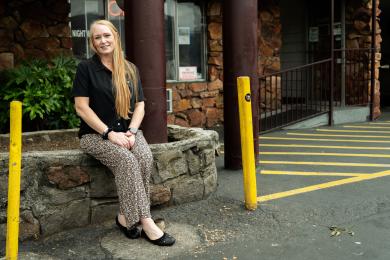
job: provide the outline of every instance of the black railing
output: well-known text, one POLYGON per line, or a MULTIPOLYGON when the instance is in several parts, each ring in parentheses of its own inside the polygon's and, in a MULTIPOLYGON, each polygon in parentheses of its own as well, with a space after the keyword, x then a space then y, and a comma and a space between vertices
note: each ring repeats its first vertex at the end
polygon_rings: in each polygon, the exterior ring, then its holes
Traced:
POLYGON ((370 68, 371 61, 372 49, 369 48, 365 49, 336 49, 334 53, 335 60, 334 61, 335 66, 334 99, 334 104, 337 106, 367 106, 370 102, 370 98, 371 72, 370 68))
POLYGON ((260 123, 260 132, 270 131, 269 130, 283 127, 309 118, 330 111, 330 104, 336 107, 349 106, 366 106, 371 104, 371 90, 372 78, 371 63, 373 50, 370 47, 365 49, 338 49, 334 50, 334 60, 328 59, 298 67, 262 76, 259 79, 260 92, 259 99, 260 123), (333 96, 331 101, 330 91, 331 81, 331 65, 333 61, 334 70, 333 96))
POLYGON ((329 111, 330 76, 331 59, 327 59, 321 61, 263 76, 259 78, 260 93, 259 97, 260 125, 260 132, 282 127, 329 111))

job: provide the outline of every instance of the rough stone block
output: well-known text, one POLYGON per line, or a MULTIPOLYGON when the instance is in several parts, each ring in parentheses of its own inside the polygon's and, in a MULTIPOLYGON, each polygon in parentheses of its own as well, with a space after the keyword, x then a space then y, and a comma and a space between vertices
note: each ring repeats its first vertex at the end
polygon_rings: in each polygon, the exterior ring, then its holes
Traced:
POLYGON ((0 173, 0 198, 7 198, 8 190, 8 179, 7 175, 6 175, 2 173, 0 173))
POLYGON ((206 90, 207 88, 207 83, 203 82, 201 83, 191 83, 190 85, 190 89, 194 92, 201 92, 206 90))
POLYGON ((5 16, 0 19, 0 27, 2 28, 6 28, 10 30, 13 30, 17 28, 18 24, 16 20, 11 16, 5 16))
POLYGON ((187 163, 182 152, 181 151, 176 149, 171 150, 157 156, 156 161, 157 168, 158 170, 158 174, 162 181, 164 181, 168 179, 174 178, 187 173, 188 169, 187 163))
POLYGON ((188 165, 190 175, 200 174, 201 164, 201 160, 199 155, 195 154, 194 153, 192 150, 188 150, 186 153, 188 165))
POLYGON ((9 69, 13 68, 14 66, 14 54, 12 53, 0 53, 0 70, 9 69))
POLYGON ((19 235, 19 239, 22 241, 31 238, 38 239, 40 235, 40 227, 39 222, 33 215, 31 211, 24 211, 20 214, 19 235))
POLYGON ((60 47, 60 40, 57 40, 59 39, 55 37, 52 37, 48 38, 39 38, 30 40, 25 43, 27 49, 28 48, 34 48, 44 50, 55 49, 60 47))
POLYGON ((182 99, 176 102, 174 102, 174 111, 177 112, 184 111, 190 108, 191 108, 191 104, 189 99, 182 99))
POLYGON ((105 221, 114 220, 119 211, 119 204, 117 200, 110 200, 104 199, 106 200, 91 200, 91 224, 97 224, 105 222, 105 221))
POLYGON ((72 201, 86 198, 87 194, 86 193, 86 187, 84 186, 77 187, 70 189, 66 190, 62 190, 54 188, 43 186, 39 188, 40 195, 42 196, 44 204, 55 206, 65 204, 72 201))
POLYGON ((217 2, 212 2, 209 6, 207 14, 210 16, 220 16, 221 14, 221 3, 217 2))
MULTIPOLYGON (((207 197, 217 189, 217 172, 214 166, 214 171, 205 178, 204 179, 204 197, 202 198, 206 198, 207 197)), ((210 169, 211 171, 211 168, 210 169)))
POLYGON ((78 186, 89 182, 90 180, 88 173, 85 167, 75 166, 50 166, 47 170, 46 174, 48 179, 50 183, 57 185, 61 189, 66 189, 78 186))
POLYGON ((26 21, 20 25, 20 29, 23 31, 24 35, 28 40, 40 37, 48 37, 49 35, 45 28, 45 26, 37 21, 31 20, 26 21))
POLYGON ((215 174, 217 171, 216 166, 213 164, 210 165, 205 167, 202 167, 201 172, 200 170, 200 174, 204 179, 206 178, 210 175, 215 174))
POLYGON ((192 98, 191 101, 191 106, 194 108, 199 108, 201 107, 203 102, 202 99, 198 98, 192 98))
POLYGON ((85 226, 89 224, 90 199, 86 199, 84 200, 76 201, 72 202, 66 206, 48 209, 43 216, 40 216, 39 219, 41 226, 42 235, 45 236, 59 232, 68 229, 85 226))
POLYGON ((218 90, 222 90, 223 88, 223 82, 219 79, 217 79, 213 81, 208 84, 208 89, 209 91, 218 90))
POLYGON ((190 127, 190 126, 189 122, 185 119, 184 119, 177 117, 175 119, 175 125, 176 125, 184 127, 190 127))
POLYGON ((214 57, 209 57, 208 62, 208 64, 214 64, 212 65, 222 66, 223 64, 223 60, 221 55, 214 57))
POLYGON ((210 127, 214 126, 217 122, 219 122, 222 116, 222 111, 221 109, 213 108, 207 108, 206 110, 207 126, 210 127))
POLYGON ((222 52, 223 50, 223 48, 220 42, 222 41, 219 40, 209 40, 208 42, 209 46, 209 50, 213 52, 222 52))
POLYGON ((88 169, 88 172, 90 176, 90 184, 88 193, 91 198, 115 197, 117 196, 117 194, 115 180, 114 175, 112 174, 110 170, 103 166, 104 167, 92 167, 88 169))
POLYGON ((187 113, 189 121, 192 126, 201 126, 205 123, 206 119, 204 113, 196 109, 192 109, 187 112, 187 113))
POLYGON ((56 24, 58 25, 48 27, 47 30, 51 36, 52 35, 58 37, 69 37, 70 35, 70 28, 68 24, 64 23, 60 24, 56 24))
POLYGON ((151 203, 152 206, 165 204, 169 202, 171 199, 171 192, 169 188, 162 185, 151 185, 150 193, 150 197, 151 203))
POLYGON ((216 99, 215 97, 212 97, 208 98, 204 98, 203 101, 203 109, 207 108, 208 107, 214 107, 216 103, 216 99))
POLYGON ((210 39, 217 40, 222 38, 222 24, 220 23, 211 22, 213 23, 209 23, 208 27, 208 31, 209 33, 210 39))
POLYGON ((203 198, 204 190, 204 186, 203 179, 199 178, 177 178, 172 182, 168 185, 171 186, 172 192, 172 199, 174 204, 181 204, 187 202, 195 201, 199 200, 203 198))
POLYGON ((4 240, 2 241, 6 240, 6 234, 7 230, 6 232, 7 228, 6 230, 7 226, 6 228, 7 224, 6 223, 2 223, 1 225, 0 223, 0 240, 4 240))

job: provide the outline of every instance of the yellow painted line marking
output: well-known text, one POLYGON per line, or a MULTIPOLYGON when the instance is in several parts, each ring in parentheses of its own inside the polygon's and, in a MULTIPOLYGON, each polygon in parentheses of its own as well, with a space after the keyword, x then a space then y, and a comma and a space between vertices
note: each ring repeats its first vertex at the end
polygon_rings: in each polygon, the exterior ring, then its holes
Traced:
POLYGON ((261 169, 260 174, 267 175, 287 175, 306 176, 336 176, 340 177, 351 176, 358 176, 371 175, 368 173, 346 173, 326 172, 311 172, 291 171, 286 171, 266 170, 262 170, 261 169))
POLYGON ((259 152, 259 154, 264 155, 305 155, 311 156, 309 155, 316 156, 333 156, 352 157, 359 157, 378 158, 390 158, 390 154, 364 154, 356 153, 358 154, 344 153, 335 153, 317 152, 259 152))
POLYGON ((347 130, 331 129, 316 129, 316 131, 325 132, 340 132, 357 133, 389 133, 390 135, 390 131, 386 131, 370 130, 347 130))
POLYGON ((358 146, 329 146, 315 145, 311 145, 291 144, 259 144, 259 147, 287 147, 306 148, 313 148, 332 149, 346 149, 369 150, 390 150, 390 147, 378 147, 358 146))
POLYGON ((267 201, 286 197, 304 193, 333 187, 362 181, 388 176, 390 175, 390 171, 388 170, 386 171, 380 172, 372 174, 347 178, 339 180, 313 185, 302 188, 295 189, 287 191, 277 193, 261 196, 260 195, 257 199, 258 202, 263 202, 267 201))
POLYGON ((259 163, 262 164, 276 164, 283 165, 281 164, 290 165, 307 165, 326 166, 340 166, 359 167, 390 167, 390 164, 380 164, 360 163, 356 163, 336 162, 314 162, 306 161, 302 162, 292 161, 276 161, 260 160, 259 163))
POLYGON ((330 137, 346 137, 363 138, 390 138, 390 134, 389 136, 383 136, 373 135, 375 136, 369 135, 351 135, 333 134, 319 134, 301 133, 287 133, 287 135, 305 136, 313 136, 330 137))
POLYGON ((390 143, 390 141, 384 140, 363 140, 345 139, 335 139, 309 138, 298 138, 280 137, 269 137, 261 136, 263 137, 259 137, 259 139, 278 140, 290 140, 313 141, 318 141, 337 142, 349 142, 368 143, 390 143))
POLYGON ((386 122, 371 122, 368 124, 377 125, 390 125, 390 123, 386 122))
POLYGON ((349 126, 347 125, 342 127, 347 128, 379 128, 390 129, 390 127, 382 126, 374 126, 360 125, 361 126, 357 125, 353 125, 349 126))

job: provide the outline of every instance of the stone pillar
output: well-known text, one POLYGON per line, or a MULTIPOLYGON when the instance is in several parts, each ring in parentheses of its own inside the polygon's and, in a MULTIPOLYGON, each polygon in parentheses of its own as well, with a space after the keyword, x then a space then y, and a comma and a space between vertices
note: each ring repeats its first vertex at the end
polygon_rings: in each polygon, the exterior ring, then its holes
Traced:
POLYGON ((229 0, 223 1, 223 42, 224 64, 224 132, 225 168, 234 169, 242 168, 238 107, 237 92, 237 85, 236 81, 238 76, 250 76, 251 80, 252 102, 252 106, 255 153, 255 158, 257 158, 258 150, 258 133, 259 127, 258 104, 258 88, 257 65, 257 53, 258 5, 257 0, 247 0, 243 1, 229 0))
POLYGON ((162 143, 167 142, 167 117, 166 100, 165 77, 165 51, 164 28, 164 0, 124 0, 125 20, 125 25, 126 53, 129 60, 136 64, 139 69, 145 97, 146 98, 145 107, 146 114, 142 124, 143 131, 146 138, 149 143, 162 143))

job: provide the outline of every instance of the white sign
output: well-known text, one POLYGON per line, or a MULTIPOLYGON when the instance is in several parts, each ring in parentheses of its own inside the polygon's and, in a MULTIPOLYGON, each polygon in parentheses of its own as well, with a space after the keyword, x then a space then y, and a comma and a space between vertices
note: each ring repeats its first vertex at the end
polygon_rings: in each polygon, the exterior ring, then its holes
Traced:
POLYGON ((197 78, 197 67, 195 66, 189 66, 187 67, 179 67, 179 80, 196 80, 197 78))
POLYGON ((72 37, 79 37, 86 38, 88 35, 88 31, 86 30, 85 30, 76 29, 71 31, 72 33, 72 37))
POLYGON ((335 36, 343 34, 342 33, 341 23, 334 23, 334 34, 335 36))
POLYGON ((190 45, 190 27, 178 27, 178 41, 179 45, 190 45))
POLYGON ((309 30, 309 42, 318 42, 319 40, 319 28, 317 27, 310 27, 309 30))

